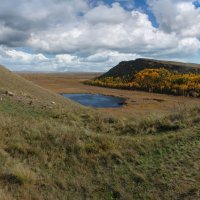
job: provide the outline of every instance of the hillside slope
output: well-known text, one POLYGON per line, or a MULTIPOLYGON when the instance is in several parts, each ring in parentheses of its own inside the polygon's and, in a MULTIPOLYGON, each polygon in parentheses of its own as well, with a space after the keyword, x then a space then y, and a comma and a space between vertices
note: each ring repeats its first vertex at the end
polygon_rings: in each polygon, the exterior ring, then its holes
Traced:
POLYGON ((122 62, 108 71, 102 75, 93 79, 85 81, 84 83, 90 85, 103 87, 107 87, 119 89, 137 90, 149 92, 160 93, 165 94, 185 96, 196 97, 200 97, 200 65, 198 64, 182 63, 178 62, 166 61, 162 61, 147 59, 137 59, 134 61, 130 61, 122 62))
POLYGON ((116 66, 111 69, 100 77, 100 78, 111 77, 126 77, 131 76, 136 73, 144 69, 153 68, 163 68, 167 69, 171 71, 176 71, 182 73, 186 73, 190 72, 195 73, 200 73, 200 64, 183 63, 179 62, 165 61, 156 60, 148 59, 144 59, 140 58, 133 61, 123 61, 121 62, 116 66))
POLYGON ((4 67, 0 65, 0 93, 11 92, 16 97, 21 97, 21 99, 30 99, 35 100, 39 102, 52 103, 50 102, 55 101, 59 103, 64 104, 68 103, 73 104, 72 102, 65 99, 59 95, 58 95, 36 85, 27 80, 8 70, 4 67))
POLYGON ((0 74, 0 86, 1 90, 0 101, 0 200, 29 200, 98 199, 112 200, 117 199, 127 200, 138 199, 166 200, 171 199, 200 199, 200 176, 199 172, 200 160, 199 156, 200 148, 200 109, 185 110, 165 117, 153 116, 143 119, 125 119, 113 118, 107 115, 103 115, 93 109, 85 108, 62 98, 29 82, 2 68, 0 74))

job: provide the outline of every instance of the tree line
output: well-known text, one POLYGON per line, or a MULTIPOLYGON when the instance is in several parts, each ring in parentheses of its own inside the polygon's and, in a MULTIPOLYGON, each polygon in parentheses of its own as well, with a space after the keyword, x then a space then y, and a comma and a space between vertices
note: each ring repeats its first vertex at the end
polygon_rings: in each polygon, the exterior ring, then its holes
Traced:
POLYGON ((164 68, 155 69, 153 68, 151 69, 145 69, 136 73, 128 78, 112 77, 98 78, 91 80, 85 81, 85 84, 93 85, 97 86, 115 88, 121 89, 140 90, 151 92, 170 94, 196 97, 200 97, 200 74, 188 73, 180 74, 182 73, 172 72, 164 68))

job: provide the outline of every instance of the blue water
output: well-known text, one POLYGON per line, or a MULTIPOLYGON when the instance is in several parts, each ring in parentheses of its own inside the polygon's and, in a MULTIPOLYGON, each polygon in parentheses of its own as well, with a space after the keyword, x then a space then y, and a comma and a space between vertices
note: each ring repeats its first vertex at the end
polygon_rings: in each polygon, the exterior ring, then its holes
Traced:
POLYGON ((85 106, 88 106, 98 108, 114 108, 121 107, 123 105, 124 101, 124 99, 119 97, 110 96, 99 94, 60 94, 63 95, 65 97, 75 101, 85 106))

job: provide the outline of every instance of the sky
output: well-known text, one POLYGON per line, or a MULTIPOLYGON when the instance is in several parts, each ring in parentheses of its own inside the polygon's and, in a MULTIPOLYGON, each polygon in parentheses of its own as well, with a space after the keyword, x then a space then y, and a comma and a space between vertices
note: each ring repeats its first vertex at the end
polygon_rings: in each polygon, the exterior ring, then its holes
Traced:
POLYGON ((28 0, 1 0, 0 13, 0 63, 11 70, 18 71, 39 71, 78 72, 82 71, 89 72, 101 72, 106 71, 120 62, 124 60, 133 60, 139 58, 149 58, 182 61, 187 62, 200 63, 200 0, 28 0))

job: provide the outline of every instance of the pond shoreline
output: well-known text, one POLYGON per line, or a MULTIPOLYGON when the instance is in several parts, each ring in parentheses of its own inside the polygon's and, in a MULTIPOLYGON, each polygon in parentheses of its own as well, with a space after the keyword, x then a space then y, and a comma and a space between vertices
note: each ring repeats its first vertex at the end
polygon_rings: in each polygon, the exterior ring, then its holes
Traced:
POLYGON ((74 73, 46 74, 43 73, 39 74, 28 73, 26 74, 19 74, 24 78, 37 84, 58 94, 65 93, 82 93, 99 94, 116 96, 122 98, 126 99, 125 104, 121 107, 117 108, 95 108, 102 112, 109 113, 110 115, 123 117, 144 116, 155 114, 163 115, 173 113, 178 111, 181 109, 188 108, 200 105, 200 102, 198 98, 191 98, 180 96, 175 96, 163 94, 150 93, 146 92, 139 91, 125 90, 106 88, 85 85, 81 82, 94 78, 101 74, 87 73, 88 74, 82 73, 72 74, 74 73))
POLYGON ((64 96, 64 97, 72 100, 76 102, 85 106, 87 106, 97 108, 119 108, 126 104, 126 99, 118 96, 112 95, 106 95, 98 93, 94 94, 95 93, 60 93, 60 95, 64 96))

